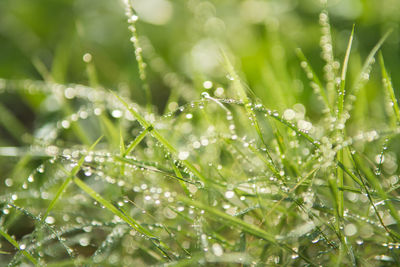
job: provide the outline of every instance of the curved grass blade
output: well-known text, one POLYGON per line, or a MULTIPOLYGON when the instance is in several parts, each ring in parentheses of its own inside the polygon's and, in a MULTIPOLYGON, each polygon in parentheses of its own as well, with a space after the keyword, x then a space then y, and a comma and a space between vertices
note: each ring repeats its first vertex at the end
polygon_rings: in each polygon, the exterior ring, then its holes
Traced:
POLYGON ((144 138, 147 134, 153 130, 153 127, 151 126, 149 126, 138 135, 126 149, 122 154, 123 156, 124 157, 128 155, 144 138))
MULTIPOLYGON (((234 226, 242 230, 243 231, 260 238, 274 245, 276 245, 293 253, 293 249, 275 239, 275 237, 271 234, 254 225, 241 220, 237 217, 231 216, 212 207, 195 200, 192 200, 182 196, 178 196, 178 199, 186 204, 199 208, 206 211, 212 215, 214 219, 224 221, 226 224, 234 226)), ((309 259, 303 255, 297 252, 294 252, 305 261, 312 266, 316 265, 309 259)))
POLYGON ((297 48, 295 51, 297 56, 301 62, 301 66, 304 70, 307 76, 311 81, 311 86, 314 90, 316 93, 320 95, 326 108, 328 109, 328 113, 331 113, 333 116, 332 111, 332 109, 325 91, 324 88, 317 75, 311 66, 309 62, 304 54, 300 48, 297 48))
POLYGON ((393 86, 391 80, 391 79, 387 71, 385 66, 383 57, 381 51, 379 54, 380 67, 381 65, 382 78, 383 84, 386 90, 387 91, 391 101, 391 104, 393 108, 396 119, 397 124, 400 124, 400 116, 399 105, 395 95, 393 86))
MULTIPOLYGON (((58 200, 62 195, 65 190, 65 189, 70 183, 72 179, 76 176, 84 162, 85 158, 84 154, 79 160, 76 166, 72 169, 67 178, 58 190, 55 197, 53 199, 49 205, 45 213, 42 218, 42 222, 44 222, 46 218, 58 200)), ((103 137, 104 136, 101 136, 95 141, 89 149, 89 151, 93 150, 103 137)))
POLYGON ((163 169, 152 166, 146 165, 144 163, 136 162, 126 158, 115 156, 114 159, 123 163, 129 164, 135 166, 146 169, 146 170, 156 172, 161 174, 167 177, 179 180, 179 181, 192 184, 196 184, 196 183, 185 178, 181 175, 172 175, 174 174, 170 171, 166 169, 163 169))
POLYGON ((255 130, 264 146, 266 150, 266 154, 271 161, 271 163, 276 173, 280 173, 279 172, 273 161, 270 150, 267 145, 265 141, 258 121, 256 115, 249 105, 250 103, 246 93, 245 89, 241 83, 240 79, 228 57, 224 51, 221 52, 223 56, 227 70, 231 80, 232 80, 235 91, 239 98, 244 104, 245 109, 253 125, 255 130))
POLYGON ((148 230, 138 223, 138 222, 121 210, 115 207, 112 203, 105 199, 99 194, 90 187, 84 182, 78 178, 74 176, 73 182, 91 197, 102 205, 111 212, 120 218, 124 221, 130 226, 138 232, 144 235, 151 240, 154 245, 168 258, 171 259, 166 250, 169 248, 161 240, 148 230))
MULTIPOLYGON (((362 67, 361 71, 353 87, 353 92, 350 92, 355 96, 356 96, 359 90, 362 88, 366 81, 368 81, 370 72, 371 71, 371 67, 374 62, 374 58, 376 54, 389 35, 391 34, 392 30, 388 30, 385 34, 378 42, 373 48, 370 52, 362 67)), ((344 105, 351 109, 353 101, 355 101, 355 97, 351 98, 346 98, 349 103, 348 105, 344 105)))
POLYGON ((353 156, 350 152, 350 156, 353 164, 356 168, 357 175, 359 176, 361 181, 362 181, 362 186, 365 191, 369 201, 374 210, 375 213, 380 223, 385 230, 389 235, 391 235, 394 240, 400 240, 400 235, 396 232, 393 231, 386 226, 383 220, 381 215, 378 210, 374 202, 372 195, 365 182, 359 170, 355 161, 354 154, 353 156))
MULTIPOLYGON (((136 109, 132 107, 125 101, 120 97, 117 95, 112 91, 110 91, 128 110, 138 121, 145 129, 150 128, 148 129, 153 129, 151 132, 154 137, 172 154, 176 156, 177 154, 177 150, 155 129, 153 127, 150 123, 145 120, 136 109)), ((182 160, 182 163, 196 176, 203 182, 208 182, 209 180, 191 163, 187 160, 182 160)))
POLYGON ((340 86, 338 98, 338 113, 337 115, 339 120, 339 124, 341 119, 343 112, 343 108, 345 96, 345 91, 346 77, 348 65, 349 58, 353 40, 354 34, 355 25, 353 25, 353 26, 346 51, 345 57, 344 58, 342 70, 341 75, 340 86))
POLYGON ((22 249, 21 248, 21 247, 16 240, 15 240, 8 234, 0 228, 0 235, 1 235, 10 243, 19 251, 30 261, 35 265, 37 266, 38 265, 38 261, 29 253, 26 250, 22 249))
POLYGON ((116 208, 113 204, 105 199, 99 194, 90 187, 84 182, 78 178, 76 176, 74 179, 74 183, 84 191, 95 200, 100 203, 106 208, 113 213, 122 219, 127 223, 134 229, 140 233, 145 235, 150 238, 156 238, 152 233, 142 226, 132 218, 130 216, 126 215, 120 210, 116 208))

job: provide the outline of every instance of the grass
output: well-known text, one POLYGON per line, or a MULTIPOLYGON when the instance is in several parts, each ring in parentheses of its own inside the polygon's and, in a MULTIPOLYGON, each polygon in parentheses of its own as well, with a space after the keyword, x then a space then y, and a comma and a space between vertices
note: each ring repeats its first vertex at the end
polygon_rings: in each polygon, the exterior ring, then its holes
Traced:
MULTIPOLYGON (((134 90, 123 84, 110 89, 102 81, 100 58, 97 53, 84 53, 82 67, 87 73, 82 83, 66 83, 56 77, 69 77, 59 58, 52 70, 37 57, 32 57, 41 79, 0 78, 0 93, 14 105, 1 101, 0 164, 4 169, 3 184, 0 188, 0 266, 144 266, 396 266, 400 264, 399 170, 398 165, 399 152, 400 115, 395 81, 386 67, 382 48, 390 33, 384 34, 365 57, 357 33, 357 24, 346 36, 348 44, 337 44, 328 11, 322 8, 320 16, 322 66, 307 49, 293 48, 276 38, 276 46, 296 55, 285 60, 284 52, 275 54, 259 76, 247 71, 248 63, 239 64, 237 47, 219 39, 217 52, 219 60, 211 73, 201 69, 204 62, 195 62, 186 70, 175 69, 157 45, 165 41, 152 45, 145 26, 129 1, 123 1, 125 12, 137 65, 128 67, 137 77, 134 90), (157 99, 164 85, 171 89, 164 108, 157 99), (31 112, 36 120, 31 126, 25 117, 31 112), (336 52, 336 45, 345 47, 342 54, 336 52)), ((212 11, 210 5, 192 1, 188 9, 212 11)), ((211 25, 221 25, 216 16, 211 25)), ((196 13, 195 20, 205 17, 196 13)), ((205 52, 214 53, 209 46, 205 52)), ((187 40, 183 32, 180 40, 187 40)), ((259 43, 250 41, 249 47, 259 43)))

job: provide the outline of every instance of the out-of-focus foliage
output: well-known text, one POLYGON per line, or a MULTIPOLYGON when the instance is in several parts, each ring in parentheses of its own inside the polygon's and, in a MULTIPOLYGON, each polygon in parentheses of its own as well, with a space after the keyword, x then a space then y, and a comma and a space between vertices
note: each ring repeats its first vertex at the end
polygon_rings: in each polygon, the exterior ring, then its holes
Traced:
MULTIPOLYGON (((317 17, 323 6, 317 1, 279 0, 275 1, 249 0, 197 1, 139 0, 134 2, 140 19, 138 25, 139 36, 145 38, 142 43, 149 57, 156 59, 154 63, 161 69, 157 56, 161 57, 169 70, 185 74, 185 79, 196 82, 204 77, 220 80, 224 73, 219 64, 219 46, 228 46, 242 68, 243 73, 251 87, 260 98, 267 99, 268 90, 273 90, 274 84, 267 85, 264 80, 272 78, 283 87, 293 86, 292 82, 299 77, 294 48, 301 47, 310 58, 317 71, 322 69, 319 46, 320 30, 317 17)), ((81 56, 88 51, 92 54, 101 85, 114 88, 125 82, 135 94, 135 100, 141 102, 143 98, 139 91, 139 82, 134 58, 122 6, 119 1, 105 1, 67 0, 60 1, 48 0, 33 1, 27 0, 3 0, 0 4, 0 57, 0 76, 7 78, 25 78, 42 79, 35 65, 40 60, 51 73, 51 78, 57 82, 71 82, 84 83, 87 79, 81 56)), ((335 53, 339 59, 343 57, 352 24, 356 25, 355 40, 353 46, 358 52, 352 60, 354 65, 366 56, 377 40, 390 28, 395 28, 384 46, 384 55, 389 69, 394 73, 399 71, 398 61, 400 33, 398 29, 400 5, 396 0, 373 1, 350 0, 328 1, 328 7, 332 24, 335 53)), ((172 89, 163 82, 163 74, 152 73, 149 80, 158 105, 161 109, 172 89)), ((297 87, 297 95, 307 97, 307 91, 297 87)), ((293 102, 289 98, 278 107, 282 108, 293 102)), ((400 81, 396 74, 392 76, 396 84, 400 81)), ((196 92, 195 87, 190 90, 196 92)))

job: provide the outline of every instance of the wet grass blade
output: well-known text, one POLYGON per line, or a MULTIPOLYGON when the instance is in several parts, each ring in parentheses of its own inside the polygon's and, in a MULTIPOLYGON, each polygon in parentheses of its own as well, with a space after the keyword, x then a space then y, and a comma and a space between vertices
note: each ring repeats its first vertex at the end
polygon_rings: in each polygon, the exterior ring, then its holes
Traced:
MULTIPOLYGON (((154 129, 152 125, 144 119, 136 109, 132 107, 125 101, 117 95, 114 92, 110 91, 128 110, 138 121, 145 129, 153 129, 151 132, 154 137, 171 153, 176 156, 177 156, 177 150, 155 129, 154 129)), ((182 163, 195 175, 203 182, 207 182, 208 180, 190 161, 186 160, 182 160, 182 163)))
MULTIPOLYGON (((355 154, 353 158, 356 165, 357 167, 365 176, 370 185, 384 202, 386 207, 387 207, 390 214, 394 219, 396 221, 397 225, 400 225, 400 217, 397 210, 394 206, 391 199, 383 188, 379 180, 372 171, 363 164, 361 159, 357 156, 355 154)), ((396 235, 399 236, 399 234, 396 235)))
MULTIPOLYGON (((277 241, 273 235, 252 224, 247 223, 243 221, 236 217, 231 216, 212 207, 201 202, 194 200, 189 199, 182 196, 178 196, 178 199, 188 205, 192 205, 193 206, 204 210, 210 214, 217 220, 224 221, 226 224, 234 226, 252 235, 260 238, 272 244, 276 245, 292 252, 294 251, 289 247, 277 241)), ((299 254, 300 257, 312 266, 316 266, 312 262, 303 255, 299 254)))
MULTIPOLYGON (((65 190, 70 183, 72 179, 76 176, 82 166, 84 162, 85 158, 86 155, 83 155, 79 160, 77 164, 71 171, 66 179, 58 190, 55 196, 49 205, 45 213, 42 218, 42 222, 44 222, 50 212, 53 208, 56 203, 62 195, 65 190)), ((101 136, 95 141, 89 149, 89 151, 93 150, 103 137, 104 136, 101 136)))
POLYGON ((142 50, 136 28, 137 15, 134 14, 134 10, 131 5, 130 1, 123 1, 125 8, 125 13, 127 18, 130 25, 128 28, 131 32, 132 36, 130 40, 134 46, 135 54, 136 59, 139 72, 139 77, 142 83, 142 86, 145 93, 147 110, 150 114, 152 111, 152 96, 149 84, 147 80, 146 68, 146 64, 144 61, 142 54, 142 50))
MULTIPOLYGON (((357 94, 359 90, 363 87, 364 83, 369 79, 370 69, 372 65, 374 62, 374 57, 389 35, 391 34, 392 30, 388 30, 385 34, 378 42, 373 48, 368 55, 363 65, 360 73, 353 87, 354 88, 352 94, 355 95, 357 94)), ((351 105, 348 106, 351 107, 351 105)))
POLYGON ((309 62, 304 54, 300 48, 295 49, 297 56, 301 62, 301 65, 305 71, 308 78, 311 79, 312 83, 311 85, 316 92, 320 95, 326 108, 328 108, 329 112, 333 115, 331 106, 330 104, 324 88, 317 75, 313 69, 312 68, 309 62))
POLYGON ((120 218, 124 221, 135 230, 149 238, 152 242, 166 257, 170 259, 170 257, 167 252, 169 248, 157 237, 147 229, 145 228, 130 216, 123 211, 115 207, 112 203, 105 199, 99 194, 95 191, 79 178, 75 177, 73 180, 75 184, 91 197, 102 205, 108 210, 120 218))
MULTIPOLYGON (((348 44, 345 55, 342 68, 341 77, 340 88, 338 94, 337 120, 340 126, 345 123, 342 118, 343 114, 343 108, 345 96, 345 91, 346 77, 351 48, 354 35, 354 30, 355 26, 353 25, 352 31, 349 39, 348 44)), ((343 191, 338 190, 337 192, 339 195, 337 196, 338 206, 337 204, 338 212, 340 218, 337 218, 338 223, 343 216, 344 208, 344 198, 343 191)), ((337 168, 337 179, 338 187, 343 187, 344 183, 344 174, 342 168, 337 168)), ((343 151, 342 149, 337 152, 337 158, 339 162, 343 162, 344 157, 343 156, 343 151)), ((343 129, 344 129, 344 125, 339 128, 338 135, 340 135, 344 138, 345 133, 343 129)))
POLYGON ((350 153, 351 159, 353 164, 356 168, 357 175, 359 176, 361 181, 362 181, 362 186, 365 191, 366 194, 370 203, 373 208, 376 215, 380 223, 385 230, 390 235, 394 237, 394 240, 400 240, 400 236, 397 232, 393 231, 387 227, 383 221, 382 217, 377 208, 374 202, 373 197, 361 174, 358 168, 357 167, 354 156, 350 153))
POLYGON ((111 203, 105 199, 85 183, 81 180, 79 178, 75 177, 73 180, 75 184, 79 187, 91 197, 102 205, 111 212, 119 217, 127 223, 134 229, 140 233, 145 235, 150 238, 156 238, 152 233, 142 226, 132 218, 131 217, 126 215, 121 211, 118 209, 111 203))
POLYGON ((379 53, 379 59, 381 68, 382 78, 383 84, 390 98, 393 109, 396 119, 397 125, 400 124, 400 115, 399 106, 390 77, 386 69, 383 58, 382 53, 379 53))
POLYGON ((0 230, 0 235, 1 235, 11 244, 20 252, 31 262, 36 266, 38 265, 38 261, 29 253, 26 250, 22 249, 21 248, 17 241, 12 238, 11 236, 1 229, 0 230))
POLYGON ((354 35, 355 24, 353 26, 350 37, 348 43, 345 56, 343 62, 342 70, 341 75, 340 86, 338 98, 338 115, 339 123, 341 123, 341 119, 343 112, 343 108, 345 96, 345 92, 346 78, 347 71, 350 54, 354 35))
POLYGON ((124 153, 122 153, 123 157, 127 156, 145 137, 147 134, 153 130, 153 127, 151 126, 149 127, 148 127, 139 134, 126 149, 124 153))
POLYGON ((235 91, 239 98, 243 103, 246 111, 257 134, 260 139, 266 150, 266 154, 271 162, 271 166, 275 169, 274 173, 279 173, 279 172, 273 161, 270 150, 265 141, 256 115, 253 110, 249 105, 249 99, 247 96, 246 91, 240 80, 239 76, 236 72, 231 62, 228 57, 223 50, 222 53, 227 71, 228 71, 228 75, 233 84, 235 91))

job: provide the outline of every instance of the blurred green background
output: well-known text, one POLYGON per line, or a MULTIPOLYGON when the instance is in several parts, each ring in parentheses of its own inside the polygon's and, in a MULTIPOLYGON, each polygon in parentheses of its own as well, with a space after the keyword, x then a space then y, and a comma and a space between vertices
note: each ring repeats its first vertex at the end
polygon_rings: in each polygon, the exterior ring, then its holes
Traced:
MULTIPOLYGON (((153 94, 153 103, 161 114, 168 109, 168 102, 181 103, 200 98, 204 80, 212 80, 216 86, 226 84, 225 70, 220 63, 220 48, 230 51, 236 61, 235 65, 243 78, 258 98, 269 107, 282 110, 300 101, 311 107, 310 115, 319 114, 319 106, 316 102, 295 53, 295 47, 301 47, 316 71, 322 79, 324 62, 321 58, 319 14, 326 4, 313 0, 248 0, 244 1, 232 0, 205 1, 195 0, 132 0, 133 5, 140 19, 137 24, 138 32, 148 68, 148 80, 153 94), (281 92, 269 97, 271 90, 281 92)), ((108 89, 129 88, 133 101, 144 104, 145 100, 141 85, 122 3, 118 1, 100 0, 96 1, 80 0, 1 0, 0 5, 0 77, 7 79, 21 79, 46 80, 58 83, 73 83, 88 84, 87 72, 82 57, 85 53, 91 53, 100 84, 108 89)), ((377 41, 389 28, 394 30, 383 46, 383 53, 395 87, 400 83, 399 45, 400 39, 399 23, 400 1, 396 0, 332 0, 326 5, 330 15, 335 55, 338 61, 342 62, 352 25, 356 24, 356 30, 349 70, 351 80, 357 76, 363 61, 377 41)), ((29 127, 35 123, 35 109, 41 105, 3 94, 0 101, 29 127)), ((372 75, 368 96, 371 101, 381 94, 382 90, 374 90, 377 86, 381 87, 380 75, 372 75)), ((379 73, 379 68, 374 68, 373 73, 379 73)))

